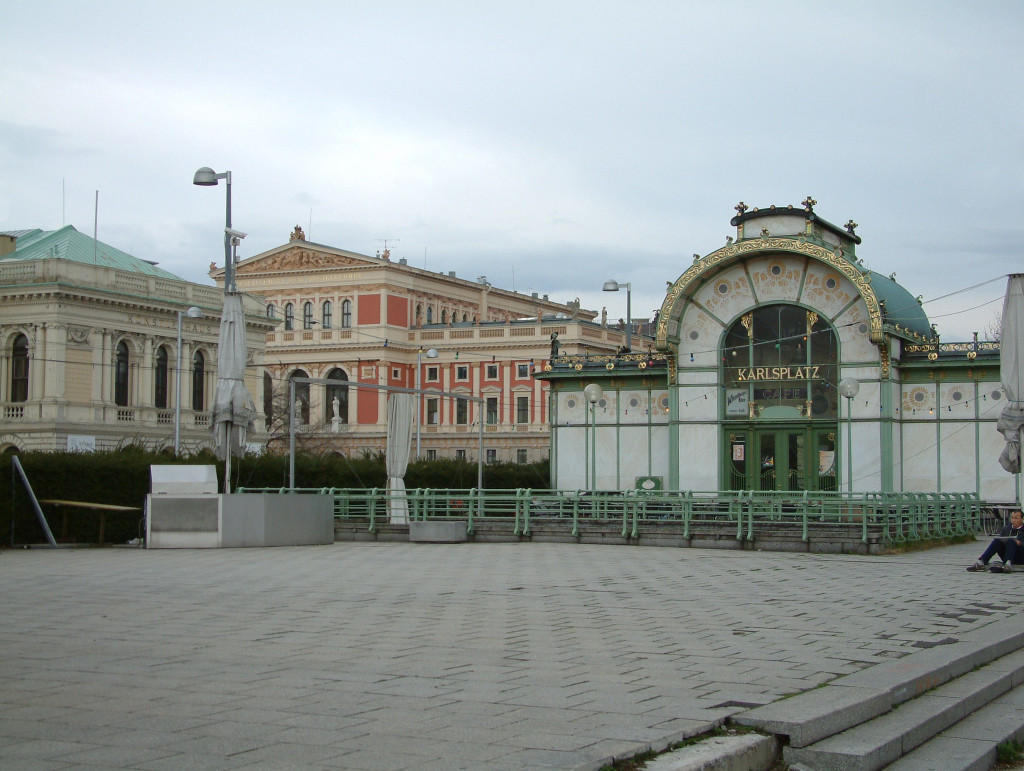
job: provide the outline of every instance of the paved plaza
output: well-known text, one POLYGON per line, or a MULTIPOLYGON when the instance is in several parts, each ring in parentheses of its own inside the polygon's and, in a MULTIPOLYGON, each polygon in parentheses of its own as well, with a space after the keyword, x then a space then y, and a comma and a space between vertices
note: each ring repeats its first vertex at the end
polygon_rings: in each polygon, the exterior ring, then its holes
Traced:
POLYGON ((1024 575, 971 574, 964 570, 984 546, 980 543, 881 557, 537 543, 440 545, 389 543, 221 550, 41 549, 0 551, 0 767, 17 769, 104 768, 159 769, 211 768, 472 769, 585 769, 699 732, 735 712, 816 686, 838 676, 948 641, 1018 612, 1024 575))

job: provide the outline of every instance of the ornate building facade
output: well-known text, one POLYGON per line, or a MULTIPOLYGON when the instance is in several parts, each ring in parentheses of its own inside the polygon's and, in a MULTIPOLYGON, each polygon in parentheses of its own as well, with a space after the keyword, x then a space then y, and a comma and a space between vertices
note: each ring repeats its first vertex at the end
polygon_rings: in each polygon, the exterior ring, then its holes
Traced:
MULTIPOLYGON (((243 260, 236 267, 237 288, 264 301, 266 318, 276 325, 266 336, 265 373, 260 391, 271 448, 285 449, 291 378, 310 378, 318 382, 296 384, 298 441, 313 449, 349 454, 382 451, 387 443, 386 388, 423 388, 439 392, 422 396, 417 436, 423 458, 459 457, 477 459, 479 421, 483 419, 485 461, 530 462, 548 457, 549 442, 547 383, 533 378, 556 346, 560 353, 611 352, 624 345, 625 332, 594 321, 597 314, 580 308, 578 301, 562 305, 537 294, 526 295, 494 287, 482 275, 474 281, 410 266, 406 260, 392 260, 388 251, 370 256, 307 241, 298 226, 287 244, 243 260)), ((223 283, 223 270, 217 269, 210 276, 223 283)))
MULTIPOLYGON (((66 226, 56 231, 28 230, 0 234, 0 450, 103 450, 133 444, 157 450, 174 448, 176 416, 180 414, 180 438, 183 451, 213 446, 209 411, 216 381, 218 336, 223 294, 219 288, 194 284, 66 226), (179 314, 182 322, 181 349, 177 348, 179 314), (202 317, 189 317, 188 308, 197 307, 202 317)), ((249 365, 246 381, 253 394, 258 391, 266 332, 275 326, 264 317, 262 303, 247 301, 249 365)))
POLYGON ((729 490, 973 492, 993 502, 1013 501, 1015 478, 1001 469, 997 460, 1004 443, 994 424, 1006 401, 999 380, 998 342, 941 343, 918 300, 893 278, 867 269, 856 256, 861 240, 852 221, 842 228, 818 218, 809 197, 802 206, 750 210, 741 203, 731 223, 736 229, 724 247, 696 258, 670 286, 656 322, 657 355, 640 367, 629 363, 557 357, 543 377, 551 382, 552 484, 560 488, 625 489, 644 484, 684 490, 729 490), (589 401, 584 388, 592 383, 601 386, 599 398, 589 401))

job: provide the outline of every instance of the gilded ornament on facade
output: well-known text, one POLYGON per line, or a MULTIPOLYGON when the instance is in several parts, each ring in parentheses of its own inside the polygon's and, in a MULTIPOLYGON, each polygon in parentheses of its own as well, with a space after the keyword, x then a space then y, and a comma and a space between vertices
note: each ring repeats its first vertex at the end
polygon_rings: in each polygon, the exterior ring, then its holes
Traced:
POLYGON ((820 245, 789 237, 771 237, 762 239, 754 239, 728 244, 703 258, 699 263, 690 267, 669 288, 659 314, 656 345, 661 351, 670 348, 668 337, 669 320, 676 320, 676 304, 700 279, 709 274, 724 263, 752 253, 779 251, 808 256, 834 268, 852 282, 863 298, 869 314, 871 341, 877 344, 883 341, 881 308, 868 278, 858 266, 842 256, 842 250, 832 250, 820 245))

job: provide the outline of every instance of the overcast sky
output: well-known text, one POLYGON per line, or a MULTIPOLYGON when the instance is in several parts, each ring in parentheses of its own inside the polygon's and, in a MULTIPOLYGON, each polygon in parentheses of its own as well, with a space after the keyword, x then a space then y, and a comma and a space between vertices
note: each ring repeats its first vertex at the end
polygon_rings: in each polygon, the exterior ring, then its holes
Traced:
POLYGON ((988 325, 999 310, 1007 273, 1024 271, 1024 2, 1002 2, 751 2, 453 1, 391 2, 62 2, 3 0, 0 72, 0 230, 73 226, 91 236, 97 189, 99 239, 196 282, 207 283, 209 262, 223 263, 224 189, 191 185, 198 166, 232 171, 233 225, 250 234, 239 250, 244 258, 284 243, 296 223, 316 242, 373 255, 388 241, 395 259, 529 293, 535 291, 624 318, 626 297, 599 291, 606 278, 633 283, 633 316, 649 316, 693 258, 724 245, 736 204, 794 206, 812 194, 817 215, 836 224, 859 222, 860 258, 926 300, 924 307, 946 341, 965 340, 988 325))

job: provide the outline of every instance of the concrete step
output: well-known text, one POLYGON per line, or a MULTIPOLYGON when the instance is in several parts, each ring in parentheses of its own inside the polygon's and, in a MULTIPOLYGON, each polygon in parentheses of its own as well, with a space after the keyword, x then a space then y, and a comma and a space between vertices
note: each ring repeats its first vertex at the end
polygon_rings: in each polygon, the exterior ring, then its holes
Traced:
POLYGON ((886 713, 900 705, 971 671, 1024 648, 1024 614, 1018 614, 965 634, 958 641, 928 649, 839 678, 824 686, 735 715, 730 720, 735 723, 752 727, 763 732, 788 737, 788 746, 796 748, 808 746, 886 713))
POLYGON ((995 699, 892 764, 889 768, 898 771, 985 771, 991 768, 996 761, 996 745, 1010 740, 1024 742, 1024 689, 1017 688, 995 699))
POLYGON ((1024 649, 1003 657, 988 665, 967 673, 916 698, 903 703, 888 713, 805 747, 786 747, 784 757, 787 762, 825 771, 836 769, 870 771, 887 766, 1012 689, 1016 685, 1024 681, 1024 649))

